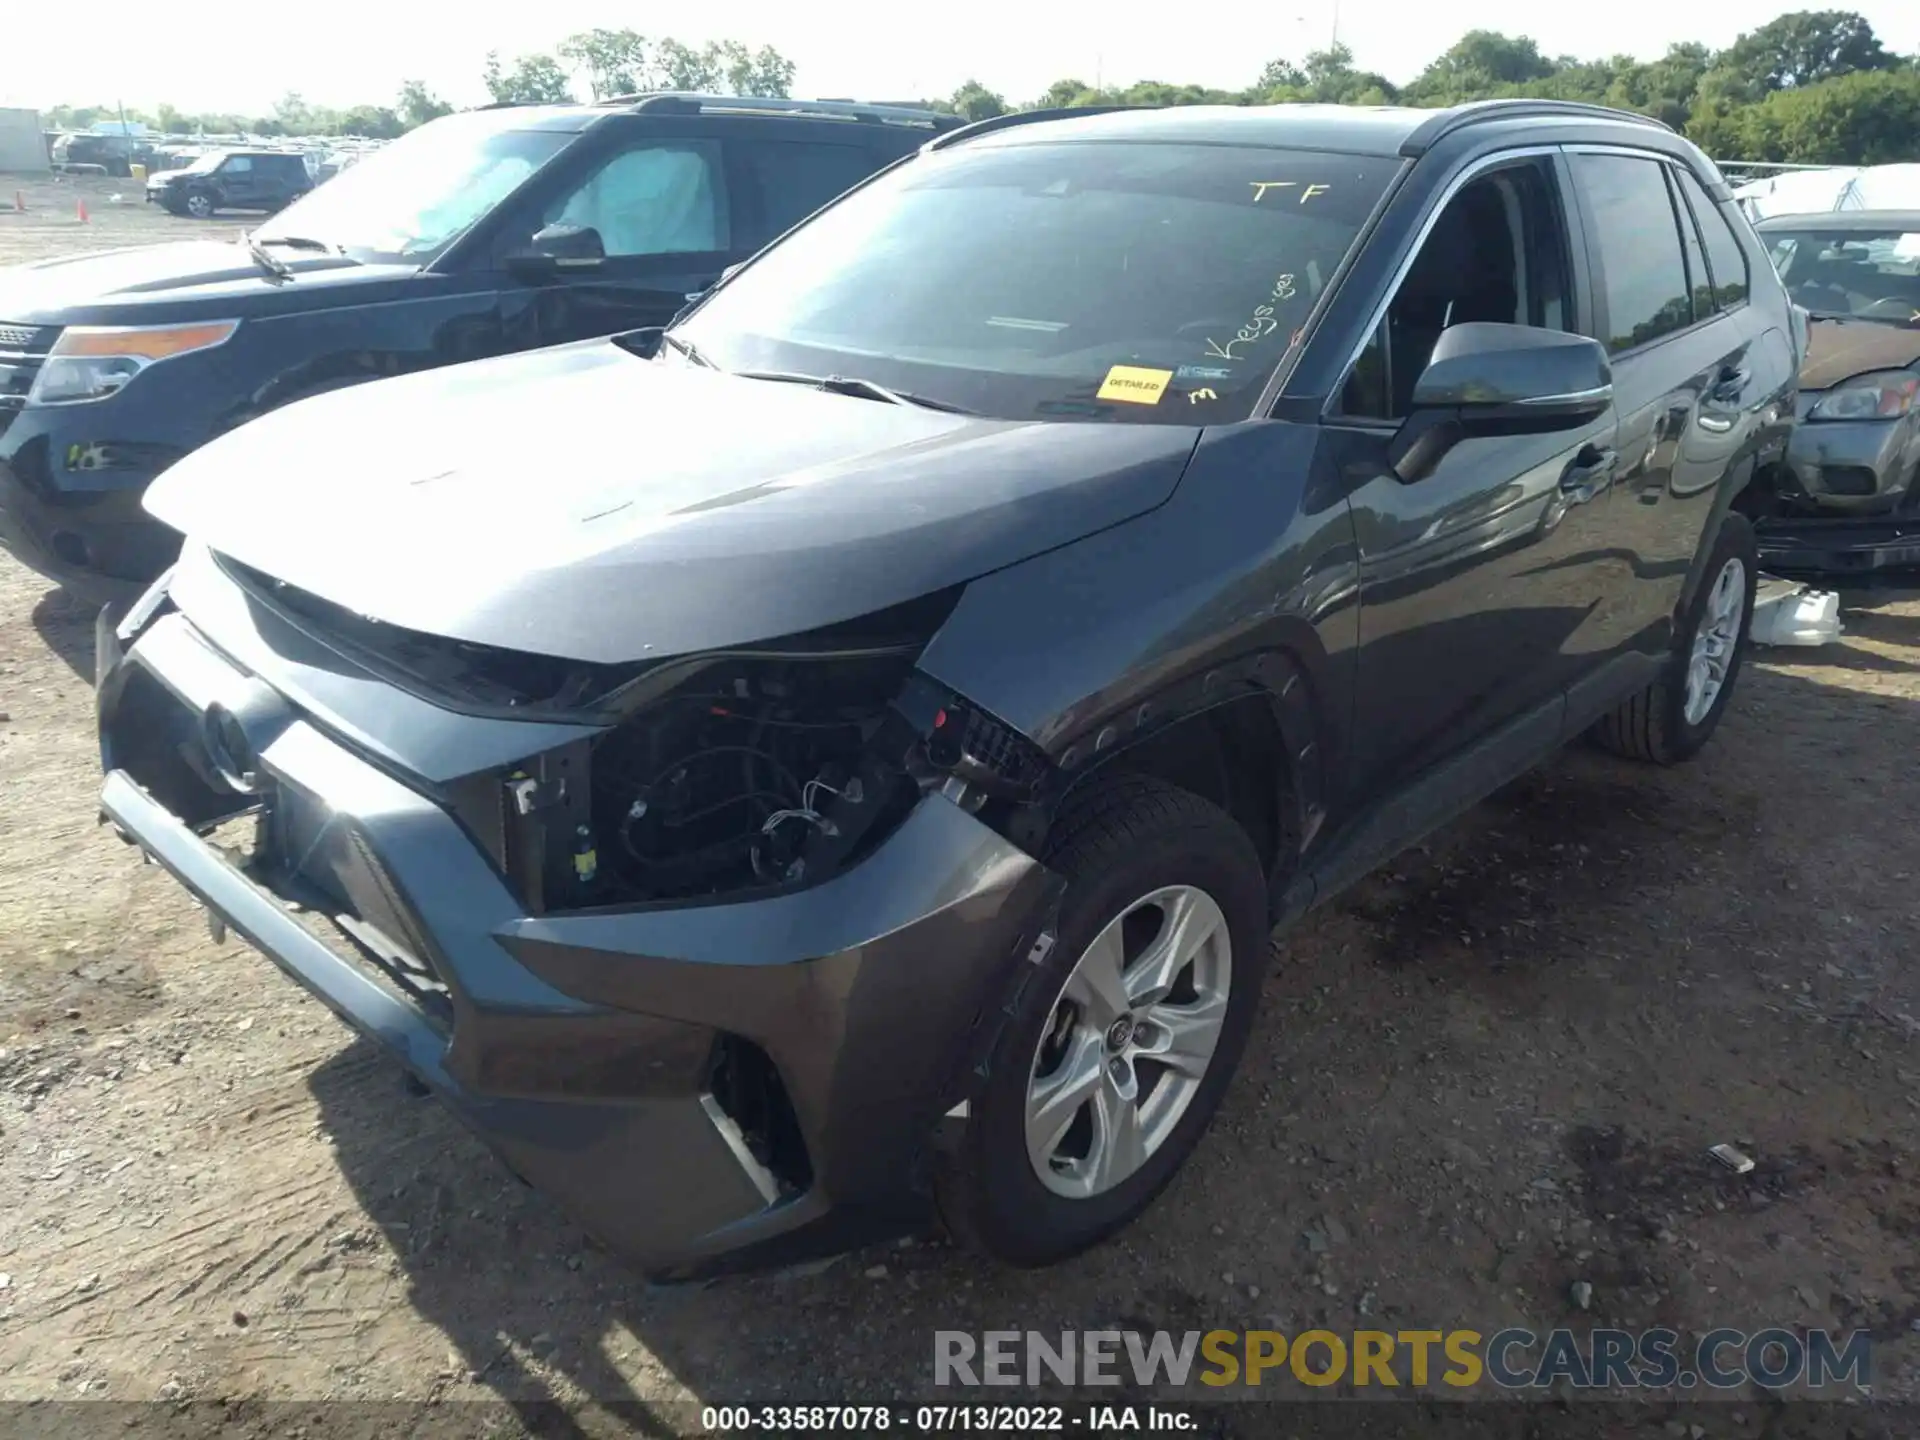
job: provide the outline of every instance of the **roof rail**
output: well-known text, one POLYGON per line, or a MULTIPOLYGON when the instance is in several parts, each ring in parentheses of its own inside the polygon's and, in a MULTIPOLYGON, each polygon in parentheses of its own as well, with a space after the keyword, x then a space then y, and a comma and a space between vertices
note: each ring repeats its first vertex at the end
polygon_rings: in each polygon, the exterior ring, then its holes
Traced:
POLYGON ((924 108, 839 101, 798 100, 768 97, 711 95, 687 92, 650 92, 641 94, 617 96, 596 103, 602 106, 623 106, 637 113, 749 113, 776 114, 944 129, 960 125, 959 118, 924 108))
POLYGON ((927 150, 944 149, 984 134, 1031 123, 1133 110, 1151 110, 1165 107, 1151 105, 1121 105, 1057 107, 1011 112, 969 123, 947 132, 928 142, 922 148, 927 150))
POLYGON ((1445 136, 1469 125, 1492 119, 1561 118, 1588 118, 1637 123, 1675 134, 1672 128, 1655 117, 1590 103, 1549 99, 1503 98, 1469 102, 1440 110, 1419 125, 1401 145, 1399 153, 1408 159, 1419 156, 1445 136))

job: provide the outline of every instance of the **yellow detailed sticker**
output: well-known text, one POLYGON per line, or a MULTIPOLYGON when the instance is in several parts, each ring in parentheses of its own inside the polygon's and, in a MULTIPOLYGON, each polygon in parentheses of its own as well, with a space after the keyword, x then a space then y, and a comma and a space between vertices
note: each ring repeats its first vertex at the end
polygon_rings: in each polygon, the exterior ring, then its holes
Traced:
POLYGON ((1095 395, 1097 400, 1116 401, 1153 405, 1161 400, 1174 374, 1171 370, 1115 365, 1110 369, 1095 395))

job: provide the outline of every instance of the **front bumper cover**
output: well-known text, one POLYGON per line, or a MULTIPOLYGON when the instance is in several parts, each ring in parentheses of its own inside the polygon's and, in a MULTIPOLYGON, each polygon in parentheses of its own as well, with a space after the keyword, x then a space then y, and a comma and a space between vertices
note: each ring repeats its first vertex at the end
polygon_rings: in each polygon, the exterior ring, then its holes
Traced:
POLYGON ((261 807, 282 847, 244 870, 206 838, 204 712, 261 684, 209 645, 178 611, 119 622, 109 610, 98 623, 104 818, 177 878, 199 901, 357 1029, 389 1050, 527 1181, 554 1196, 607 1245, 654 1272, 681 1277, 793 1263, 923 1222, 926 1169, 942 1116, 967 1096, 972 1066, 990 1038, 1006 977, 1043 931, 1060 889, 1052 873, 955 805, 929 795, 864 863, 810 888, 741 902, 528 915, 477 845, 449 812, 287 706, 256 734, 261 807), (809 1164, 799 1187, 755 1156, 713 1085, 715 1049, 737 1036, 768 1056, 790 1100, 809 1164), (331 908, 376 924, 445 988, 433 1003, 403 986, 347 938, 302 922, 316 894, 339 897, 331 908))

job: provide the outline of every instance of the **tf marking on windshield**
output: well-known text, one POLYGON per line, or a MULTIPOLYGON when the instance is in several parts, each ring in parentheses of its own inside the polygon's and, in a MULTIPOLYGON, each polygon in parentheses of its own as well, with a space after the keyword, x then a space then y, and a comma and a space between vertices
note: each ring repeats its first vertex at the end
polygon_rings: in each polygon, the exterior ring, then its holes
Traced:
MULTIPOLYGON (((1299 181, 1287 181, 1254 181, 1248 182, 1254 190, 1253 202, 1259 204, 1270 190, 1282 191, 1299 186, 1299 181)), ((1328 185, 1315 183, 1306 185, 1299 194, 1297 203, 1304 204, 1318 194, 1324 193, 1330 189, 1328 185)), ((1282 196, 1277 198, 1291 199, 1291 196, 1282 196)))

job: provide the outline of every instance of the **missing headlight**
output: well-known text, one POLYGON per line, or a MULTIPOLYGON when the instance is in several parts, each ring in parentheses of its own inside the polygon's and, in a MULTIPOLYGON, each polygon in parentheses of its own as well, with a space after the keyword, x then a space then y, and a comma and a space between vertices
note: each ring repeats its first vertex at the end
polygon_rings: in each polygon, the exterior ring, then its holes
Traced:
POLYGON ((592 755, 592 830, 596 843, 594 888, 609 901, 682 899, 759 887, 797 885, 823 876, 854 858, 910 808, 918 792, 881 739, 911 656, 881 656, 856 659, 728 660, 706 667, 599 741, 592 755))

